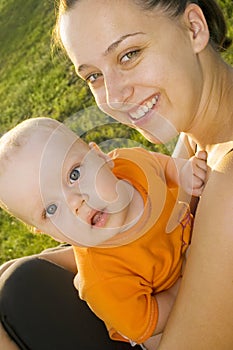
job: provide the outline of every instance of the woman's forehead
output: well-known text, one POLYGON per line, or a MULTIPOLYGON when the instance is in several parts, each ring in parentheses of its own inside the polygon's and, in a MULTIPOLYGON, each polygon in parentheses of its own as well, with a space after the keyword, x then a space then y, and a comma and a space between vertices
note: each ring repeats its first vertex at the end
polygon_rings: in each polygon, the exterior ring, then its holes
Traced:
POLYGON ((152 16, 154 14, 148 11, 143 13, 140 7, 135 5, 134 1, 127 0, 109 1, 98 1, 87 0, 79 2, 70 10, 61 16, 60 25, 60 34, 63 44, 73 60, 72 54, 76 57, 79 53, 81 62, 83 56, 87 57, 96 48, 97 48, 104 53, 112 42, 116 41, 123 36, 138 31, 144 31, 148 23, 148 16, 152 16))

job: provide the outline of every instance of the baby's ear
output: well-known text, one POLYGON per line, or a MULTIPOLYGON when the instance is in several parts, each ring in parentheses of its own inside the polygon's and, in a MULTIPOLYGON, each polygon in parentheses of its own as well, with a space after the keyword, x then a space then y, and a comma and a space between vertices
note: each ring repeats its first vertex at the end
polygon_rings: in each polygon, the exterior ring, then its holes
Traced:
POLYGON ((108 165, 111 170, 114 166, 114 162, 113 161, 108 154, 104 153, 100 148, 95 142, 90 142, 89 145, 89 147, 97 153, 99 157, 101 157, 108 165))

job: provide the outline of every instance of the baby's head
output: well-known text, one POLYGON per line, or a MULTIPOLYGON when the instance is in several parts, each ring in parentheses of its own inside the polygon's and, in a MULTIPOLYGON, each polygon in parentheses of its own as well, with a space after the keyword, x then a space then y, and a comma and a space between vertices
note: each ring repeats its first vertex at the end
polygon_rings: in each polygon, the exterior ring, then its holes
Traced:
POLYGON ((0 206, 24 222, 48 234, 57 240, 64 241, 77 245, 86 246, 98 245, 112 237, 121 230, 125 223, 130 197, 130 193, 123 182, 118 180, 112 172, 110 163, 106 162, 106 157, 99 149, 91 148, 63 124, 53 119, 47 118, 32 118, 21 123, 4 135, 0 140, 0 206))
POLYGON ((35 225, 33 218, 33 213, 35 210, 40 191, 39 185, 40 163, 47 143, 53 132, 62 128, 62 124, 54 119, 46 118, 33 118, 24 121, 9 131, 1 137, 0 142, 0 201, 1 207, 21 220, 30 225, 35 225), (24 208, 25 202, 29 204, 24 208))

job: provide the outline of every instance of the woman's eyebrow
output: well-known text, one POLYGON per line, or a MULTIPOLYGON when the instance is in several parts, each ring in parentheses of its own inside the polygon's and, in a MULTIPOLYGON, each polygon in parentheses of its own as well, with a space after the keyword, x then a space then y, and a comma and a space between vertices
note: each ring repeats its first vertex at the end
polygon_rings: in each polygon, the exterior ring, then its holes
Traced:
MULTIPOLYGON (((132 33, 121 36, 119 39, 114 42, 105 50, 104 55, 105 56, 106 56, 114 51, 119 45, 121 43, 128 38, 131 37, 138 35, 145 35, 145 33, 143 32, 134 32, 136 33, 132 33)), ((76 70, 77 74, 81 74, 81 73, 89 68, 89 65, 85 64, 83 64, 76 68, 76 70)))
POLYGON ((128 37, 137 36, 135 35, 140 35, 144 34, 142 35, 146 34, 142 32, 134 32, 136 33, 132 33, 121 36, 118 40, 114 42, 108 47, 104 53, 104 57, 105 56, 112 52, 118 47, 120 43, 127 39, 128 37))

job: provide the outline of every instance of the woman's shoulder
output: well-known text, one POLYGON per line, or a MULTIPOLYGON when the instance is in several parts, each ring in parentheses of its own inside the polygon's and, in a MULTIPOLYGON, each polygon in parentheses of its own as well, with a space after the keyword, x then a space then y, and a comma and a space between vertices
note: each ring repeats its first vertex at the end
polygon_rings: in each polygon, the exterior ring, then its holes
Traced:
POLYGON ((229 233, 232 233, 233 221, 232 211, 233 207, 233 149, 229 149, 227 153, 223 155, 212 170, 201 197, 196 215, 197 224, 196 229, 204 230, 205 234, 211 233, 214 237, 215 232, 221 235, 229 233))
MULTIPOLYGON (((233 141, 229 143, 221 146, 216 149, 215 156, 213 159, 208 160, 208 164, 212 167, 202 196, 207 196, 209 199, 212 198, 224 200, 225 199, 231 195, 230 199, 233 203, 233 145, 233 141)), ((220 205, 220 203, 215 201, 216 205, 220 205)))
POLYGON ((231 165, 233 161, 232 159, 233 155, 233 141, 230 141, 223 143, 213 146, 210 152, 208 152, 208 165, 214 170, 220 169, 224 170, 226 165, 231 166, 231 165), (221 168, 224 167, 224 169, 221 168))

